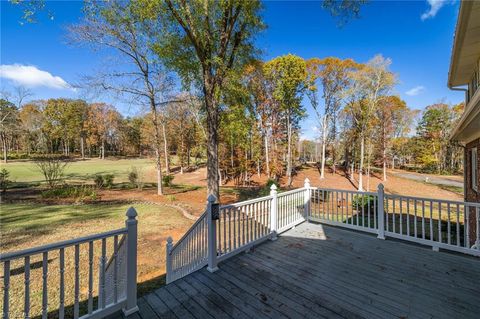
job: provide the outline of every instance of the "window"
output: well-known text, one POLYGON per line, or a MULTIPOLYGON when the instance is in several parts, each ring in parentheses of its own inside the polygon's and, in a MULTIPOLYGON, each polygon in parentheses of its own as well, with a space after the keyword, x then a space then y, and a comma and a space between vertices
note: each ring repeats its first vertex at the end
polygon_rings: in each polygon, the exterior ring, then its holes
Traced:
POLYGON ((476 147, 471 149, 471 181, 472 189, 478 192, 478 166, 477 149, 476 147))

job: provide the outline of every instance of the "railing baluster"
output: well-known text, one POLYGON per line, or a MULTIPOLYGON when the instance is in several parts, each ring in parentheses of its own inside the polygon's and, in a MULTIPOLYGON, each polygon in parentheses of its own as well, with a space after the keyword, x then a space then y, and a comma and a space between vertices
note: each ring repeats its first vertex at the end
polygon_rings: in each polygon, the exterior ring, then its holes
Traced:
POLYGON ((442 243, 442 217, 441 213, 442 209, 442 202, 439 202, 438 219, 438 242, 441 243, 442 243))
POLYGON ((422 200, 422 239, 425 239, 425 202, 426 201, 422 200))
POLYGON ((118 237, 116 234, 114 237, 114 271, 113 275, 114 291, 114 303, 116 304, 118 301, 118 269, 119 265, 118 256, 118 237))
POLYGON ((418 238, 417 220, 417 201, 415 198, 413 205, 414 203, 414 207, 413 207, 415 211, 415 218, 413 222, 413 224, 415 228, 415 238, 418 238))
POLYGON ((93 310, 93 260, 94 250, 93 241, 91 241, 87 244, 89 244, 88 267, 89 267, 88 276, 88 307, 87 305, 88 310, 88 314, 92 314, 93 310))
POLYGON ((370 220, 371 216, 370 211, 371 210, 370 203, 370 195, 367 195, 367 207, 368 213, 367 211, 368 220, 368 224, 367 222, 368 228, 371 228, 371 224, 370 220))
POLYGON ((75 270, 74 277, 74 319, 77 319, 79 316, 79 245, 77 244, 74 249, 75 249, 74 262, 74 272, 75 270))
POLYGON ((429 226, 430 230, 430 240, 432 241, 434 240, 433 235, 433 201, 430 201, 430 228, 429 226))
POLYGON ((460 216, 459 204, 456 204, 456 245, 459 246, 460 246, 460 227, 459 214, 460 216))
POLYGON ((226 228, 227 230, 226 219, 226 214, 227 216, 225 209, 223 212, 222 210, 223 220, 223 251, 220 253, 226 253, 228 251, 227 244, 227 233, 226 228))
POLYGON ((48 314, 47 310, 48 308, 48 252, 44 252, 43 255, 42 268, 43 272, 42 279, 43 277, 42 294, 42 319, 46 319, 48 314))
POLYGON ((106 256, 106 240, 107 239, 103 238, 101 244, 101 279, 100 284, 101 296, 100 300, 101 308, 105 308, 106 304, 106 296, 105 283, 106 279, 105 276, 106 256))
POLYGON ((451 243, 451 222, 450 218, 451 214, 451 210, 450 203, 447 203, 447 219, 448 217, 447 224, 447 242, 449 246, 451 243))
POLYGON ((385 226, 387 231, 389 231, 390 227, 389 221, 387 220, 389 220, 389 216, 387 215, 390 215, 388 211, 388 203, 389 201, 388 196, 385 201, 385 226))
POLYGON ((407 215, 407 220, 406 218, 407 224, 407 236, 411 236, 410 229, 410 201, 407 197, 406 201, 407 215))
POLYGON ((4 289, 3 310, 3 318, 8 319, 9 317, 9 298, 10 278, 10 261, 8 260, 4 262, 4 289))
POLYGON ((65 263, 65 253, 64 248, 60 248, 59 255, 59 268, 60 284, 59 307, 59 318, 62 319, 64 318, 65 310, 64 312, 65 294, 65 285, 64 281, 65 263))
POLYGON ((392 204, 393 218, 392 216, 393 226, 392 224, 393 232, 395 233, 397 232, 396 227, 396 207, 395 209, 396 199, 394 198, 392 198, 392 204))
POLYGON ((402 236, 403 234, 403 214, 402 199, 400 196, 399 201, 399 232, 402 236))
POLYGON ((24 259, 25 268, 24 275, 25 292, 24 301, 24 311, 25 319, 29 319, 30 317, 30 256, 26 256, 24 259))
POLYGON ((464 225, 464 244, 463 246, 468 248, 469 244, 469 227, 468 214, 469 216, 467 209, 468 206, 465 203, 463 207, 464 225))

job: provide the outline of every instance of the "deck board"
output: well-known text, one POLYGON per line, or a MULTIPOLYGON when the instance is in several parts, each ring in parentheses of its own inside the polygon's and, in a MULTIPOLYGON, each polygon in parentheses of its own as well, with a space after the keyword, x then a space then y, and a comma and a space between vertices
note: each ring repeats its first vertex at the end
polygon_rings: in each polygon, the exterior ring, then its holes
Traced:
POLYGON ((453 318, 477 318, 480 311, 479 297, 480 293, 480 258, 445 252, 434 252, 429 248, 394 240, 380 240, 371 235, 313 223, 304 223, 278 237, 277 241, 269 241, 254 248, 252 252, 238 255, 219 264, 220 270, 212 274, 202 269, 156 291, 140 299, 138 317, 145 319, 168 318, 453 318))

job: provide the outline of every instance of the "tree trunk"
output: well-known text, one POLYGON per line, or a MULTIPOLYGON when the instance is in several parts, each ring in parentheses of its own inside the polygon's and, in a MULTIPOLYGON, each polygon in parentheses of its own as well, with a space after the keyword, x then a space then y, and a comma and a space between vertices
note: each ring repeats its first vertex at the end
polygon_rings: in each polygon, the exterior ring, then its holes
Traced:
POLYGON ((292 183, 292 165, 291 146, 291 141, 292 129, 290 121, 290 118, 288 118, 287 121, 287 169, 287 178, 288 176, 287 186, 290 187, 292 183))
POLYGON ((383 181, 386 181, 387 179, 387 167, 386 148, 386 132, 385 123, 383 123, 383 139, 382 143, 383 151, 382 149, 383 169, 383 181))
POLYGON ((363 191, 363 171, 364 159, 364 155, 365 139, 363 135, 361 137, 360 160, 359 171, 359 178, 358 191, 363 191))
POLYGON ((104 160, 105 158, 105 141, 106 140, 102 139, 101 154, 101 159, 104 160))
POLYGON ((269 134, 265 133, 265 153, 266 169, 266 173, 268 178, 270 178, 270 173, 269 156, 268 139, 268 135, 269 134))
POLYGON ((323 179, 325 178, 324 172, 325 168, 326 154, 326 150, 327 130, 327 116, 324 116, 323 118, 322 129, 322 149, 321 168, 321 174, 320 178, 323 179))
POLYGON ((217 197, 217 201, 220 199, 219 188, 219 178, 218 147, 218 132, 219 112, 215 102, 214 93, 212 90, 204 85, 204 90, 207 115, 207 133, 208 137, 207 142, 207 190, 208 194, 212 194, 217 197))
POLYGON ((85 159, 84 141, 84 137, 83 136, 80 138, 80 142, 81 154, 82 159, 85 159))
POLYGON ((5 138, 2 138, 3 146, 3 159, 4 163, 7 163, 8 159, 7 153, 8 153, 7 147, 7 143, 5 138))
POLYGON ((169 175, 170 173, 169 158, 168 145, 166 131, 165 122, 163 121, 161 121, 162 131, 163 136, 164 152, 165 159, 166 175, 169 175))
POLYGON ((160 147, 161 143, 160 138, 160 134, 158 125, 158 121, 155 100, 152 98, 150 98, 150 105, 152 116, 152 122, 154 129, 154 149, 156 157, 155 158, 157 174, 157 195, 163 195, 162 174, 161 162, 160 147))

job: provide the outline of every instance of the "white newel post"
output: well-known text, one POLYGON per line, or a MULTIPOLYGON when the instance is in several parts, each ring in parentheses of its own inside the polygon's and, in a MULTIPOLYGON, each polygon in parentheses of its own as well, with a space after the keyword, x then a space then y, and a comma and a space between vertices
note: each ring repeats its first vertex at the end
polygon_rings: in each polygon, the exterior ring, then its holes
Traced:
POLYGON ((278 205, 277 188, 275 184, 272 184, 270 189, 270 194, 272 197, 271 211, 270 222, 271 234, 272 232, 271 240, 276 240, 277 238, 277 211, 278 205))
POLYGON ((172 237, 168 237, 167 239, 166 252, 166 282, 168 285, 171 281, 172 267, 172 258, 171 253, 173 246, 173 241, 172 237))
POLYGON ((304 217, 307 222, 309 221, 310 211, 310 203, 311 193, 310 182, 308 178, 306 178, 304 182, 304 186, 305 190, 304 195, 304 217))
POLYGON ((126 223, 127 233, 127 271, 126 292, 127 298, 125 307, 123 310, 124 315, 128 316, 138 311, 139 309, 137 305, 137 230, 138 222, 136 218, 137 214, 136 210, 131 206, 127 211, 126 215, 127 217, 126 223))
POLYGON ((214 272, 218 270, 217 261, 217 249, 216 244, 217 240, 216 227, 216 221, 218 218, 218 204, 215 204, 217 198, 211 193, 208 198, 207 207, 208 236, 208 265, 207 270, 210 272, 214 272))
POLYGON ((381 239, 385 239, 385 224, 384 203, 384 186, 381 182, 378 186, 377 195, 378 193, 378 201, 377 205, 378 207, 377 218, 378 234, 377 238, 381 239))

